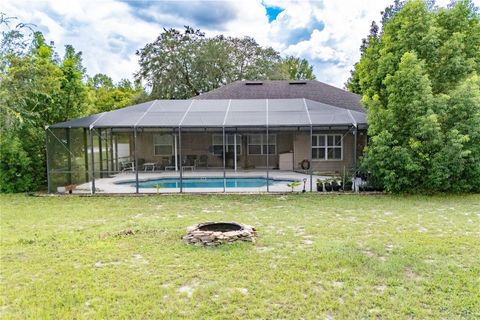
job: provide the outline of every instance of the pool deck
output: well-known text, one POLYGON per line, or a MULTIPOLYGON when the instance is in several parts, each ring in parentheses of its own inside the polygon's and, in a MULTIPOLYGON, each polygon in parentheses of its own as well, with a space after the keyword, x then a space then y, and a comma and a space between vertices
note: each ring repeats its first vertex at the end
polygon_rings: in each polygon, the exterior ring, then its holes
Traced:
MULTIPOLYGON (((108 178, 95 179, 96 193, 135 193, 135 172, 124 172, 112 176, 108 178), (133 182, 131 184, 126 182, 133 182)), ((273 170, 269 172, 269 178, 276 180, 293 180, 298 181, 302 184, 294 189, 297 191, 303 191, 303 180, 306 179, 306 191, 310 192, 310 175, 291 171, 285 171, 273 170)), ((172 171, 152 172, 138 171, 139 182, 167 178, 179 178, 179 172, 172 171)), ((223 178, 223 171, 213 170, 198 170, 194 171, 183 171, 183 178, 223 178)), ((265 170, 238 171, 226 170, 226 178, 238 178, 259 177, 266 178, 267 175, 265 170)), ((256 193, 267 192, 267 186, 262 187, 236 188, 226 188, 225 192, 232 193, 256 193)), ((139 193, 179 193, 181 188, 161 188, 157 190, 156 188, 139 188, 139 193)), ((183 188, 182 192, 189 193, 211 193, 224 192, 224 188, 183 188)), ((284 183, 269 185, 269 192, 287 192, 292 190, 284 183)), ((74 193, 91 193, 91 182, 78 186, 74 193)), ((312 175, 312 190, 316 193, 316 180, 326 178, 323 176, 312 175)))

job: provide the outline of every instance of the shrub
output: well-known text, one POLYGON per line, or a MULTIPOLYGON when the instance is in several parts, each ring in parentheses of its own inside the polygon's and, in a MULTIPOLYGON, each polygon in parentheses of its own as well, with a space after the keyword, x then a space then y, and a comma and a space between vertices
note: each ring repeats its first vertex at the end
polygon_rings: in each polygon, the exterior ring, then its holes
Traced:
POLYGON ((0 139, 0 192, 8 192, 8 193, 29 191, 36 187, 35 185, 35 181, 32 170, 32 162, 26 150, 23 149, 20 139, 17 136, 3 135, 0 139))

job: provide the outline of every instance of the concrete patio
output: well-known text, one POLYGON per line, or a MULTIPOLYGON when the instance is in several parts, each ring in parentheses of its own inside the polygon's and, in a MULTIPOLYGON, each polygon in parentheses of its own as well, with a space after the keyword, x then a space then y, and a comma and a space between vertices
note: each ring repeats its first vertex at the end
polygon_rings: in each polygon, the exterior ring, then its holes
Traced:
MULTIPOLYGON (((135 185, 136 177, 135 172, 123 172, 111 176, 107 178, 99 178, 95 179, 96 193, 136 193, 135 185)), ((269 178, 275 180, 282 180, 281 182, 269 184, 269 192, 288 192, 292 190, 283 180, 296 181, 300 182, 300 186, 296 187, 294 191, 301 192, 303 189, 303 182, 306 178, 306 191, 310 193, 310 175, 291 171, 285 171, 273 170, 269 172, 269 178)), ((180 172, 171 171, 149 172, 139 171, 138 174, 139 183, 151 180, 166 178, 179 178, 180 172)), ((223 178, 223 170, 197 170, 195 171, 183 171, 183 178, 223 178)), ((226 170, 226 178, 266 178, 267 175, 265 170, 258 170, 242 171, 226 170)), ((267 192, 267 186, 261 187, 236 188, 226 187, 225 192, 232 193, 248 192, 253 193, 267 192)), ((138 193, 180 193, 180 188, 144 188, 140 187, 138 193)), ((190 193, 199 193, 224 192, 223 188, 184 188, 181 192, 190 193)), ((74 193, 91 193, 91 183, 89 182, 77 186, 74 193)), ((312 175, 312 191, 316 192, 316 180, 327 178, 324 176, 312 175)))

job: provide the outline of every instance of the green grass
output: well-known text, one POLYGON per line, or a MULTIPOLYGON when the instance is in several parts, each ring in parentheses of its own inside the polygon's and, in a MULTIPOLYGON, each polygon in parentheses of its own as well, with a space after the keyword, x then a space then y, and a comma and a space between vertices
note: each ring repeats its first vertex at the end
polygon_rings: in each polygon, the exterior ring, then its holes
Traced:
POLYGON ((45 318, 58 319, 75 318, 256 319, 395 318, 480 319, 480 195, 452 196, 322 196, 311 194, 286 195, 248 195, 121 197, 29 197, 21 195, 1 195, 1 295, 0 318, 45 318), (188 246, 180 240, 187 226, 200 222, 221 220, 245 223, 258 227, 257 244, 243 243, 212 248, 188 246), (115 235, 125 229, 134 229, 135 235, 115 235))

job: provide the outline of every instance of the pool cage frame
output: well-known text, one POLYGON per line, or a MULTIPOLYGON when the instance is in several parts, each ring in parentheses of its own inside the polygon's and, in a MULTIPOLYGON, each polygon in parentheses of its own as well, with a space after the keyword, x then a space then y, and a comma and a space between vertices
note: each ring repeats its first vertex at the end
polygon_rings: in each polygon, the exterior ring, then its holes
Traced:
MULTIPOLYGON (((103 166, 104 161, 102 152, 106 150, 107 162, 112 170, 107 167, 107 172, 119 172, 118 143, 118 133, 128 134, 133 137, 133 157, 135 177, 135 194, 140 193, 139 182, 138 134, 146 129, 158 129, 171 132, 177 140, 175 144, 175 166, 175 170, 179 175, 180 186, 179 193, 185 192, 183 185, 184 171, 182 157, 182 135, 192 130, 206 133, 210 129, 215 129, 222 132, 223 192, 227 192, 227 177, 226 154, 227 144, 226 135, 233 132, 236 140, 237 132, 264 131, 268 141, 269 133, 277 131, 295 132, 309 132, 308 154, 309 168, 303 172, 310 177, 309 192, 313 192, 312 142, 314 131, 339 130, 346 131, 342 136, 342 142, 347 134, 353 134, 353 169, 355 173, 357 166, 357 146, 359 125, 350 110, 346 110, 350 116, 351 123, 331 124, 313 124, 304 98, 303 101, 309 124, 281 124, 269 125, 269 99, 264 99, 266 103, 266 125, 226 125, 226 120, 231 101, 230 99, 222 126, 208 125, 202 126, 182 125, 188 111, 196 100, 193 99, 178 126, 156 126, 152 125, 146 126, 139 125, 140 121, 147 115, 148 110, 139 118, 133 126, 124 125, 114 126, 96 126, 96 124, 106 113, 99 114, 92 123, 87 126, 70 126, 67 122, 57 125, 45 127, 48 193, 54 193, 53 175, 58 174, 66 174, 65 185, 72 185, 74 172, 72 165, 72 158, 76 156, 72 151, 72 129, 83 129, 82 134, 84 161, 84 177, 85 183, 90 182, 90 194, 96 194, 96 174, 102 178, 104 173, 103 166), (52 167, 51 141, 58 142, 67 153, 67 170, 57 170, 52 167), (99 159, 95 158, 95 137, 99 138, 97 143, 99 159), (64 130, 64 138, 58 136, 54 130, 64 130), (102 142, 102 135, 105 131, 107 139, 105 147, 102 142), (99 172, 95 170, 97 159, 100 163, 99 172)), ((271 170, 269 160, 271 154, 267 151, 264 156, 265 160, 266 192, 270 192, 269 178, 271 170)), ((237 145, 235 140, 235 172, 237 171, 237 145)), ((162 100, 155 100, 149 109, 157 102, 162 100)), ((365 130, 366 122, 360 128, 365 130)), ((105 193, 116 193, 106 191, 105 193)))

